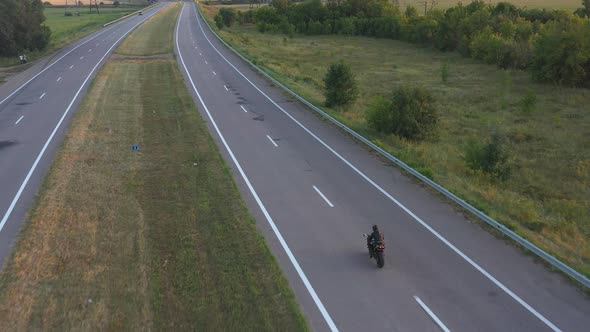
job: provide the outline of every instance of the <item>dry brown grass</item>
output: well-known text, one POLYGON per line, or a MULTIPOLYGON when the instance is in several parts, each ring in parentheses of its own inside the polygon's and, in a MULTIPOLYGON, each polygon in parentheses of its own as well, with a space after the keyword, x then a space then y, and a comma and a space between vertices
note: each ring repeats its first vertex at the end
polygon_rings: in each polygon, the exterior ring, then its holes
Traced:
MULTIPOLYGON (((94 330, 134 331, 139 330, 208 330, 297 331, 306 330, 306 325, 287 283, 241 199, 230 172, 219 153, 186 88, 176 62, 165 58, 121 58, 109 61, 99 73, 73 120, 15 248, 0 277, 0 331, 51 330, 67 331, 94 330), (131 145, 140 145, 140 151, 132 151, 131 145)), ((167 39, 173 32, 169 30, 156 36, 167 39)), ((166 21, 153 20, 148 23, 165 25, 166 21)), ((175 21, 179 6, 176 12, 166 19, 175 21)), ((128 38, 137 38, 139 29, 128 38)))
POLYGON ((129 103, 119 109, 118 116, 105 119, 100 107, 105 104, 105 89, 113 83, 108 81, 118 68, 108 64, 96 79, 92 90, 78 114, 44 186, 44 191, 30 217, 28 224, 12 260, 3 276, 0 310, 1 316, 14 318, 0 321, 0 330, 55 329, 85 329, 91 326, 100 329, 124 327, 136 330, 150 328, 152 319, 149 307, 148 277, 146 271, 146 249, 145 220, 137 198, 126 190, 126 176, 138 167, 135 156, 119 146, 116 132, 141 132, 141 122, 134 115, 143 112, 139 94, 128 95, 129 103))

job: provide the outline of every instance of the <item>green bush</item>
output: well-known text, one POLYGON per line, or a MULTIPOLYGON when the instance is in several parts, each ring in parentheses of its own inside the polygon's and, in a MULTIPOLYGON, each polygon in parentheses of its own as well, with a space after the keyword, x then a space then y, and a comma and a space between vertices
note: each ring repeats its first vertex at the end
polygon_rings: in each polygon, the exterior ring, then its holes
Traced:
POLYGON ((524 98, 521 101, 521 108, 523 112, 527 113, 531 113, 535 111, 537 103, 537 98, 536 94, 532 91, 528 91, 524 98))
POLYGON ((319 35, 323 34, 323 25, 321 22, 317 21, 312 21, 310 22, 309 22, 306 33, 309 35, 319 35))
POLYGON ((532 62, 532 68, 533 76, 536 80, 544 82, 554 82, 570 86, 581 86, 590 83, 590 21, 573 16, 561 21, 552 21, 546 24, 542 30, 538 38, 534 48, 534 58, 532 62))
POLYGON ((434 133, 438 120, 438 116, 435 104, 435 99, 428 90, 418 87, 401 86, 394 91, 390 101, 379 96, 369 108, 366 114, 366 119, 370 128, 379 132, 388 134, 392 133, 400 137, 413 140, 421 140, 430 136, 434 133))
POLYGON ((469 141, 465 149, 464 159, 468 167, 473 170, 477 170, 489 175, 496 180, 504 181, 508 179, 511 173, 511 168, 508 162, 509 160, 509 153, 507 143, 505 137, 496 132, 490 138, 487 142, 483 143, 475 141, 476 140, 469 141))
POLYGON ((218 13, 214 18, 217 28, 221 30, 222 29, 224 25, 223 21, 223 17, 218 13))
POLYGON ((350 67, 342 62, 331 64, 324 77, 326 106, 330 107, 346 105, 352 102, 356 99, 358 92, 354 76, 350 67))
POLYGON ((223 24, 227 27, 231 27, 236 20, 237 19, 237 15, 235 11, 234 10, 230 8, 223 7, 219 10, 219 14, 222 18, 223 24))
POLYGON ((351 17, 346 17, 348 18, 340 18, 337 22, 336 20, 336 25, 335 27, 336 33, 346 35, 354 35, 355 33, 355 25, 354 23, 355 19, 351 17))
POLYGON ((449 67, 448 62, 444 62, 441 66, 441 79, 443 83, 447 83, 448 82, 449 74, 449 67))

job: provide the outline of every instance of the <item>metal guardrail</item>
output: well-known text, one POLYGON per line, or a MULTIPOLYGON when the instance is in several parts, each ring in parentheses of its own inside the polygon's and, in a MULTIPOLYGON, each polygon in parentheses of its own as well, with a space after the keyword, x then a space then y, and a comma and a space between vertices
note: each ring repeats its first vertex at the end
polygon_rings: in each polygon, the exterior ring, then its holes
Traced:
POLYGON ((320 114, 325 118, 351 135, 382 155, 386 158, 448 198, 486 223, 499 231, 564 273, 568 276, 587 288, 590 288, 590 279, 548 253, 531 243, 508 228, 471 205, 442 186, 417 171, 364 137, 334 118, 293 91, 272 77, 224 41, 211 27, 205 18, 198 5, 196 6, 203 20, 207 25, 209 29, 222 43, 264 76, 278 86, 305 105, 320 114))
POLYGON ((134 15, 141 11, 144 11, 154 7, 158 5, 160 3, 155 3, 155 4, 143 8, 132 13, 128 14, 124 16, 104 24, 103 27, 113 24, 124 19, 134 15))

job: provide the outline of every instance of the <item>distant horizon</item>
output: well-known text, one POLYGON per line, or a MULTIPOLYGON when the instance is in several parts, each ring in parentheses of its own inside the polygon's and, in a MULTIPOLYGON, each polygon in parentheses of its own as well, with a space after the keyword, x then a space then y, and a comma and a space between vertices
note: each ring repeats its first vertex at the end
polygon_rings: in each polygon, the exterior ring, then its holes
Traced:
MULTIPOLYGON (((66 1, 66 0, 46 0, 42 2, 49 2, 53 5, 65 5, 66 1)), ((111 3, 115 0, 97 0, 98 3, 102 2, 107 3, 111 3)), ((89 3, 89 0, 80 0, 86 5, 90 4, 89 3)), ((74 1, 76 0, 68 0, 68 4, 73 4, 75 3, 74 1)), ((123 0, 118 0, 122 3, 124 3, 127 1, 123 0)))
MULTIPOLYGON (((66 0, 41 0, 44 2, 49 2, 53 5, 64 5, 66 4, 66 0)), ((131 4, 135 3, 142 2, 141 0, 120 0, 118 1, 122 4, 131 4)), ((102 3, 109 4, 113 4, 111 3, 115 0, 97 0, 97 3, 104 2, 102 3)), ((88 5, 90 0, 79 0, 82 1, 84 5, 88 5)), ((68 4, 74 4, 76 0, 67 0, 68 4)), ((143 1, 146 2, 148 1, 143 1)))

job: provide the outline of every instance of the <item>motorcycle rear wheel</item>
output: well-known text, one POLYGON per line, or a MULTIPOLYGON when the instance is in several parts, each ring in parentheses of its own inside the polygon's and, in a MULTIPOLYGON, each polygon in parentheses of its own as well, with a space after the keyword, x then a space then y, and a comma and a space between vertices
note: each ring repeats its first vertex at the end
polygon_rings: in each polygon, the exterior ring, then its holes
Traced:
POLYGON ((377 252, 376 255, 377 265, 379 268, 383 268, 384 264, 385 264, 384 260, 384 256, 382 252, 377 252))

